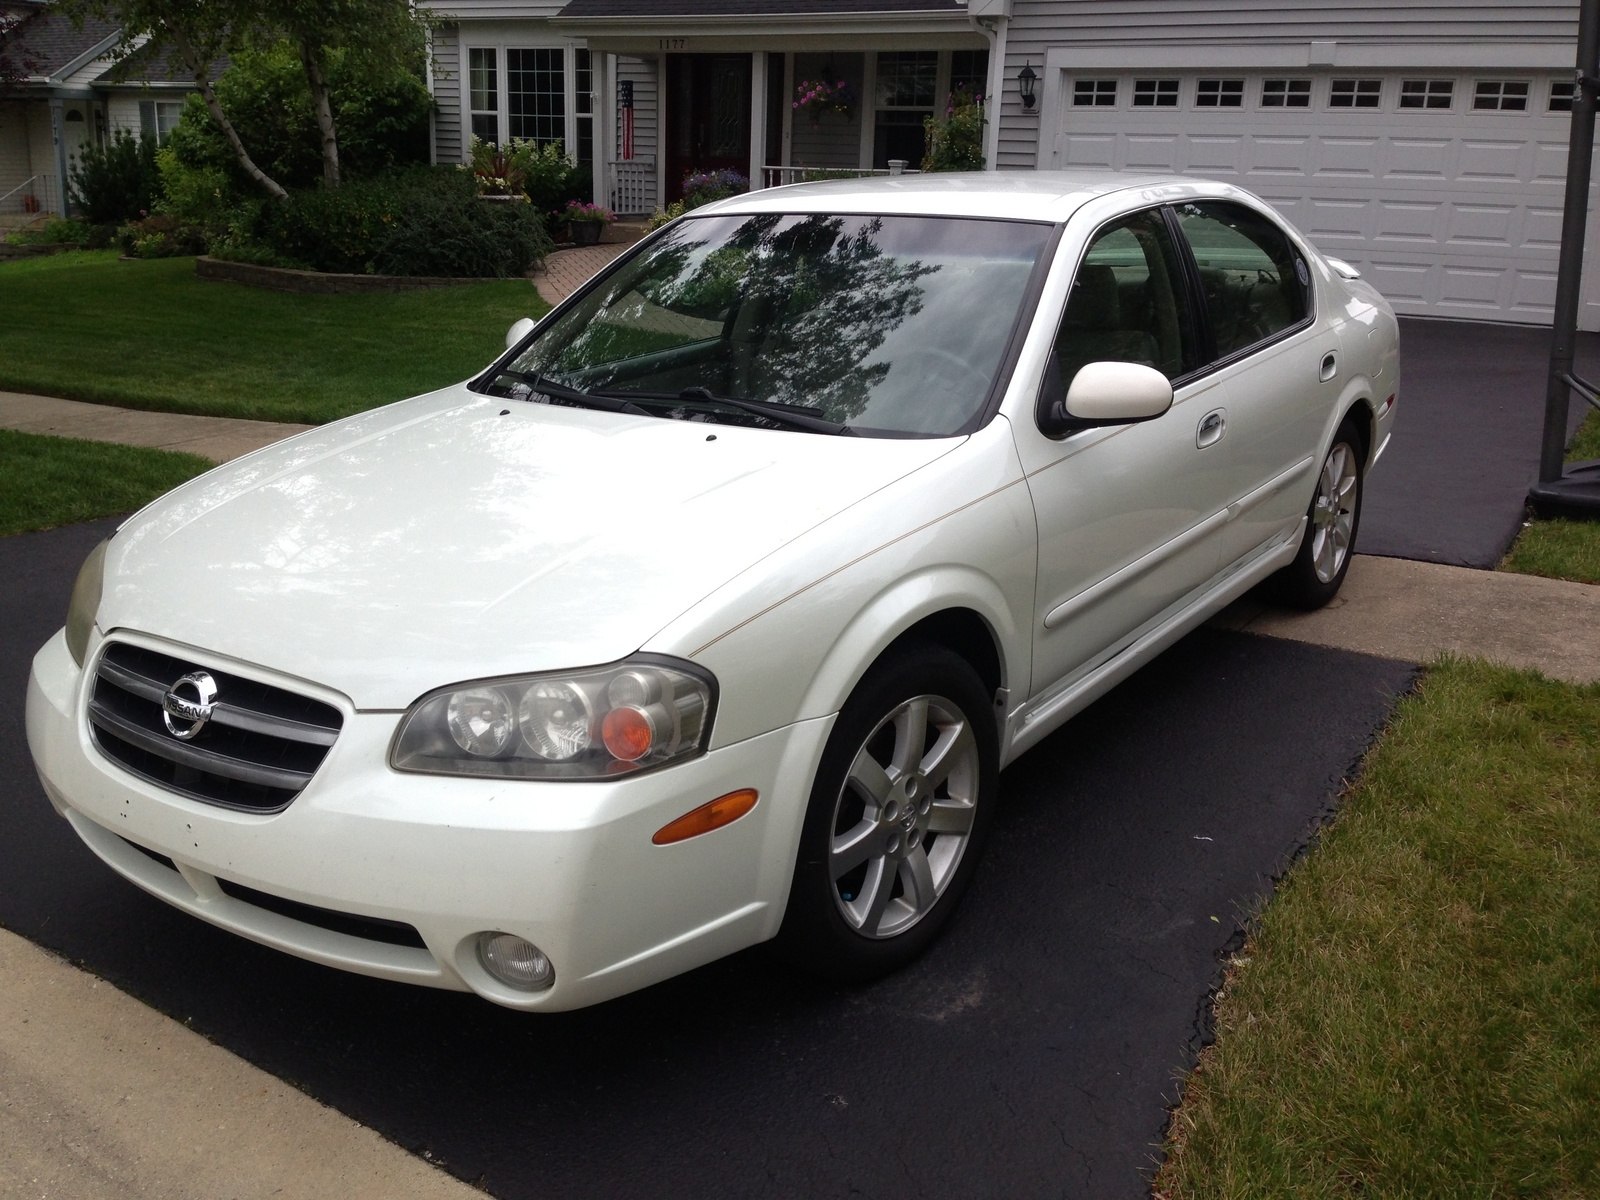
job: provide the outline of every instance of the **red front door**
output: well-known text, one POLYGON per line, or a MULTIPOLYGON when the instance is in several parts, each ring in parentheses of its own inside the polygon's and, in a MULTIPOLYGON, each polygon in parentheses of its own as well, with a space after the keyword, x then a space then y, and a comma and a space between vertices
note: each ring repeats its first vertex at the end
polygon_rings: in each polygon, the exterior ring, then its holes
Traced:
POLYGON ((666 197, 669 202, 683 198, 683 179, 692 172, 727 169, 750 173, 751 56, 747 54, 686 54, 667 56, 666 149, 666 197))

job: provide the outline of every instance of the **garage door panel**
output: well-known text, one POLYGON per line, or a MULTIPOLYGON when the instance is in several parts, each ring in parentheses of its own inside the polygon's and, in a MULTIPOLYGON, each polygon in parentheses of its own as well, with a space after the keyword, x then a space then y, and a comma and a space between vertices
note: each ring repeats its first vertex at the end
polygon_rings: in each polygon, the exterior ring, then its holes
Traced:
POLYGON ((1432 244, 1438 240, 1443 219, 1443 206, 1436 202, 1378 199, 1377 222, 1373 228, 1372 239, 1379 243, 1407 243, 1432 244))
POLYGON ((1545 272, 1523 269, 1516 273, 1510 310, 1514 313, 1542 323, 1550 321, 1553 316, 1557 278, 1554 271, 1545 272))
POLYGON ((1530 248, 1548 249, 1553 252, 1559 250, 1563 213, 1559 207, 1539 207, 1529 206, 1524 210, 1523 245, 1530 248))
POLYGON ((1191 135, 1185 139, 1186 147, 1187 169, 1195 173, 1206 173, 1222 177, 1242 174, 1243 147, 1246 139, 1238 136, 1208 137, 1191 135))
POLYGON ((1503 290, 1509 290, 1510 272, 1507 268, 1473 267, 1457 264, 1446 264, 1440 274, 1440 292, 1437 303, 1441 307, 1457 310, 1472 310, 1481 316, 1487 316, 1506 306, 1510 297, 1501 295, 1503 290))
POLYGON ((1400 262, 1372 258, 1357 264, 1385 298, 1399 309, 1408 304, 1414 308, 1427 305, 1432 290, 1431 278, 1437 271, 1436 267, 1428 264, 1400 262))
POLYGON ((1418 181, 1431 182, 1446 182, 1451 165, 1452 142, 1444 139, 1390 137, 1388 141, 1384 179, 1413 184, 1418 181))
POLYGON ((1317 179, 1373 179, 1378 157, 1379 138, 1374 137, 1324 137, 1317 140, 1318 160, 1312 176, 1317 179))
POLYGON ((1248 177, 1305 178, 1307 174, 1307 149, 1311 141, 1311 137, 1281 137, 1257 135, 1249 140, 1250 159, 1246 172, 1248 177))
POLYGON ((1510 205, 1484 205, 1456 203, 1451 205, 1446 243, 1452 247, 1493 248, 1511 249, 1516 241, 1514 226, 1520 226, 1520 209, 1510 205))
POLYGON ((1462 182, 1489 181, 1521 182, 1527 177, 1529 165, 1523 161, 1531 156, 1530 148, 1523 142, 1472 140, 1464 139, 1459 142, 1459 167, 1455 178, 1462 182))
POLYGON ((1125 169, 1167 171, 1177 170, 1179 142, 1177 135, 1141 135, 1129 134, 1124 140, 1125 169))
POLYGON ((1116 135, 1085 135, 1072 135, 1063 139, 1062 166, 1070 168, 1094 168, 1117 169, 1121 166, 1116 159, 1117 144, 1119 140, 1116 135))

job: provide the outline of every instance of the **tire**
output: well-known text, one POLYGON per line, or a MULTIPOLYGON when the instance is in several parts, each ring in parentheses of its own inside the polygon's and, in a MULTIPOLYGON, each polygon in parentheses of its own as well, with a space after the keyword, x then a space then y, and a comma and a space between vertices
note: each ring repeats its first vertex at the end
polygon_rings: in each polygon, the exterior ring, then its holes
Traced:
POLYGON ((1308 610, 1320 609, 1333 599, 1342 585, 1357 541, 1364 484, 1364 455, 1359 431, 1353 420, 1347 417, 1337 430, 1317 478, 1315 489, 1308 511, 1308 526, 1295 560, 1271 578, 1269 591, 1272 599, 1283 605, 1308 610))
POLYGON ((872 669, 845 704, 825 748, 810 797, 778 949, 791 963, 808 972, 841 982, 863 982, 900 968, 919 956, 938 936, 958 906, 974 874, 991 821, 998 784, 998 738, 991 699, 972 667, 949 649, 918 644, 872 669))

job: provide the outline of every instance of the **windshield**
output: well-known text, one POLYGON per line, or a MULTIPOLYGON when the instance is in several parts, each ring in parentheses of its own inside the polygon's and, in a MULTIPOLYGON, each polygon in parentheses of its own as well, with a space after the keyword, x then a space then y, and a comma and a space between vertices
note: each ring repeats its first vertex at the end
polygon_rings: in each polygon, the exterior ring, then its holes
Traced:
POLYGON ((488 385, 493 394, 571 402, 585 395, 605 397, 664 416, 797 428, 844 426, 852 433, 939 436, 961 432, 983 407, 1050 226, 1036 223, 942 217, 766 214, 690 218, 673 225, 538 334, 488 385))

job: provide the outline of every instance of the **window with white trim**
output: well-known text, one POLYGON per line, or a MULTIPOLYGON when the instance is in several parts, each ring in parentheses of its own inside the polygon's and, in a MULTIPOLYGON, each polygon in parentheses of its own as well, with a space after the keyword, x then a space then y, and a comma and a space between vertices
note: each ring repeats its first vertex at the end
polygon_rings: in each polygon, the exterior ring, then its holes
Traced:
POLYGON ((1311 90, 1311 80, 1304 78, 1270 78, 1263 81, 1261 100, 1262 107, 1294 107, 1305 108, 1310 106, 1311 90))
POLYGON ((1574 82, 1568 81, 1551 81, 1547 108, 1547 112, 1571 112, 1573 107, 1576 86, 1574 82))
POLYGON ((1330 107, 1345 108, 1380 108, 1382 83, 1380 79, 1337 78, 1332 80, 1329 101, 1330 107))
POLYGON ((1079 107, 1087 106, 1110 107, 1116 105, 1117 79, 1076 79, 1073 84, 1072 104, 1079 107))
POLYGON ((173 128, 178 124, 184 105, 184 101, 162 101, 140 100, 139 105, 140 130, 141 136, 154 136, 160 145, 165 145, 173 128))
POLYGON ((575 48, 574 53, 574 70, 575 92, 574 103, 577 137, 577 158, 579 163, 592 166, 594 159, 593 75, 591 54, 587 48, 575 48))
POLYGON ((1142 79, 1134 81, 1133 105, 1137 107, 1177 107, 1179 94, 1179 79, 1142 79))
POLYGON ((1526 111, 1530 84, 1525 81, 1503 80, 1478 80, 1475 84, 1473 110, 1510 111, 1526 111))
POLYGON ((506 76, 508 135, 514 141, 532 141, 541 146, 566 140, 566 112, 564 51, 557 48, 507 48, 506 53, 506 76))
POLYGON ((1399 104, 1402 109, 1417 109, 1446 110, 1452 107, 1454 81, 1447 79, 1414 79, 1402 81, 1399 104))
POLYGON ((1227 79, 1203 78, 1198 80, 1195 101, 1196 107, 1218 107, 1239 108, 1243 107, 1244 83, 1243 79, 1227 79))
POLYGON ((988 50, 958 50, 950 52, 949 85, 950 94, 965 92, 976 98, 985 97, 988 91, 988 50))
POLYGON ((472 135, 483 142, 495 144, 500 143, 497 51, 493 48, 469 48, 468 53, 469 112, 472 135))

